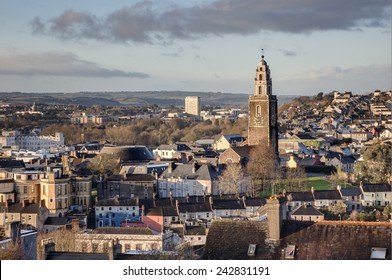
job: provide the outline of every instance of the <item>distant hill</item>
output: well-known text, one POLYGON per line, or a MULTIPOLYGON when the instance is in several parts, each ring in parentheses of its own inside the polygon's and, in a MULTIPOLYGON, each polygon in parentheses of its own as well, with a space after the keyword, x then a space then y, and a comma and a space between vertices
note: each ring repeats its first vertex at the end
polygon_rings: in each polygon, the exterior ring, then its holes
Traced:
MULTIPOLYGON (((174 106, 184 106, 184 100, 186 96, 200 96, 202 105, 229 107, 246 107, 248 102, 248 94, 241 94, 214 92, 200 92, 178 91, 124 91, 122 92, 89 92, 67 93, 33 93, 11 92, 0 92, 0 101, 7 103, 31 103, 35 102, 38 104, 75 104, 87 106, 92 106, 96 105, 105 106, 136 106, 151 105, 155 104, 162 107, 173 105, 174 106)), ((279 105, 285 103, 295 98, 295 95, 280 95, 278 98, 279 105)))

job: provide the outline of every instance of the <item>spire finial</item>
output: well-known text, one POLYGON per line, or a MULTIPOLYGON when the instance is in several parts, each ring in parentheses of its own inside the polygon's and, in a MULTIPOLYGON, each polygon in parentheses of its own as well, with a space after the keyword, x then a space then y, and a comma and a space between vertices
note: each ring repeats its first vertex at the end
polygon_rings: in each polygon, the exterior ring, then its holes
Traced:
POLYGON ((262 58, 264 58, 264 49, 262 47, 261 51, 262 55, 262 58))

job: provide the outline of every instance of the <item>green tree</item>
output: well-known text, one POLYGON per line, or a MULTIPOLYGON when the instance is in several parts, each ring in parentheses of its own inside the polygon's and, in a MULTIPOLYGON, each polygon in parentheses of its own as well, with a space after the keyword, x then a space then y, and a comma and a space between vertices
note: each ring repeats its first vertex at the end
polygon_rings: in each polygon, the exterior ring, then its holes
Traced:
POLYGON ((387 182, 390 176, 391 172, 391 165, 392 151, 390 146, 385 144, 377 143, 367 149, 363 155, 363 160, 356 163, 355 168, 355 174, 358 180, 365 180, 371 183, 380 183, 387 182))
POLYGON ((99 154, 92 159, 90 163, 89 168, 93 174, 98 175, 104 178, 109 176, 115 173, 118 169, 120 164, 120 160, 116 157, 114 155, 108 154, 99 154))

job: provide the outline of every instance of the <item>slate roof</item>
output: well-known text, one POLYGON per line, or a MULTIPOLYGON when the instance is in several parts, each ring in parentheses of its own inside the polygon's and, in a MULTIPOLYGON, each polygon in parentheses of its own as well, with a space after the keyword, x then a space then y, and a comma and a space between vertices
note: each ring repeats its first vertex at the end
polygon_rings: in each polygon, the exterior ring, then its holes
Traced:
POLYGON ((109 260, 108 254, 98 253, 89 253, 69 252, 60 252, 54 251, 56 252, 49 252, 46 257, 46 260, 109 260))
POLYGON ((301 205, 297 210, 293 211, 291 215, 312 216, 323 216, 323 214, 312 206, 301 205))
POLYGON ((214 180, 218 179, 219 174, 213 166, 209 165, 200 165, 196 164, 196 170, 193 174, 192 170, 193 171, 192 163, 188 163, 190 164, 185 164, 175 165, 173 170, 172 173, 169 173, 169 169, 166 169, 162 174, 160 178, 165 179, 174 177, 175 178, 185 178, 197 180, 214 180))
POLYGON ((289 192, 285 194, 288 199, 290 195, 291 196, 291 200, 294 201, 314 201, 314 198, 312 193, 310 192, 289 192))
POLYGON ((262 206, 266 204, 266 199, 264 198, 260 198, 254 197, 256 198, 246 198, 245 203, 247 207, 250 206, 262 206))
POLYGON ((225 220, 216 220, 212 222, 207 239, 203 259, 226 260, 232 259, 235 260, 250 259, 269 260, 277 260, 282 258, 281 252, 289 245, 296 245, 295 259, 300 260, 319 260, 346 259, 350 260, 361 259, 366 260, 370 259, 371 249, 373 247, 387 248, 387 259, 391 260, 391 243, 392 225, 389 223, 385 223, 322 221, 315 223, 310 222, 288 221, 284 221, 281 230, 281 238, 279 243, 269 243, 267 240, 268 222, 241 221, 225 220), (257 244, 255 256, 248 256, 247 251, 250 244, 257 244))
POLYGON ((247 252, 250 244, 258 244, 257 253, 264 257, 264 259, 270 259, 268 249, 267 251, 265 241, 267 237, 268 226, 266 222, 243 221, 221 220, 214 220, 211 225, 207 237, 205 250, 203 259, 222 260, 227 260, 232 259, 236 260, 251 259, 255 258, 248 256, 247 252))
POLYGON ((242 158, 249 158, 250 154, 251 147, 247 145, 245 146, 233 147, 229 148, 231 149, 236 153, 242 158))
POLYGON ((223 200, 214 199, 213 201, 212 208, 214 210, 220 210, 241 209, 245 209, 242 199, 238 199, 234 200, 235 199, 227 200, 223 199, 223 200))
POLYGON ((64 217, 49 217, 45 220, 44 225, 51 225, 60 226, 69 224, 69 219, 64 217))
POLYGON ((0 168, 25 168, 25 164, 24 164, 23 160, 15 160, 5 159, 1 159, 0 162, 0 168))
POLYGON ((172 206, 164 206, 162 207, 163 215, 163 216, 167 217, 174 216, 178 216, 177 210, 176 207, 172 206))
POLYGON ((240 142, 244 141, 243 140, 243 137, 239 134, 225 134, 227 135, 222 135, 229 143, 240 142))
POLYGON ((387 183, 377 184, 367 184, 367 183, 362 185, 362 188, 364 192, 391 192, 391 185, 387 183))
POLYGON ((142 181, 147 182, 145 181, 151 182, 155 180, 155 177, 149 174, 126 174, 126 178, 125 179, 123 175, 115 174, 113 175, 112 175, 106 180, 109 181, 138 181, 138 182, 142 181))
POLYGON ((109 199, 99 200, 96 204, 96 206, 101 206, 99 207, 106 206, 138 206, 139 204, 137 199, 133 198, 111 198, 109 199))
POLYGON ((317 200, 337 200, 342 199, 341 195, 340 195, 339 191, 335 190, 315 190, 314 193, 314 199, 317 200))
POLYGON ((359 196, 361 193, 359 188, 357 187, 354 187, 350 188, 341 188, 341 190, 340 190, 342 194, 342 196, 359 196))
POLYGON ((202 212, 212 212, 211 205, 207 202, 205 203, 194 203, 186 204, 188 203, 180 204, 179 205, 179 211, 180 213, 184 213, 189 212, 187 213, 202 212))
POLYGON ((192 149, 188 146, 185 144, 174 144, 170 145, 164 144, 157 147, 157 149, 162 150, 166 150, 183 151, 191 151, 192 149))
POLYGON ((95 229, 90 233, 93 234, 118 234, 137 235, 153 235, 151 229, 142 227, 102 227, 100 228, 95 229))
POLYGON ((29 203, 31 204, 27 204, 22 210, 21 213, 28 213, 37 214, 39 211, 40 205, 37 203, 29 203))

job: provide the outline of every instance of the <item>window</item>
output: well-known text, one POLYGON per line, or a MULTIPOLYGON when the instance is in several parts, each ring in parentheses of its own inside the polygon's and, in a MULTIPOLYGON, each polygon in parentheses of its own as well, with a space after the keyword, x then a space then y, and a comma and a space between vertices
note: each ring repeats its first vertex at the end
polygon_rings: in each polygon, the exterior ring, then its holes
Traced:
POLYGON ((58 185, 57 190, 58 188, 58 195, 61 195, 62 193, 61 189, 61 185, 58 185))
POLYGON ((136 244, 136 250, 141 251, 142 249, 142 244, 136 244))
POLYGON ((134 190, 134 186, 132 184, 130 187, 130 190, 134 190))
POLYGON ((58 202, 58 209, 62 209, 62 203, 60 199, 58 202))
POLYGON ((65 185, 64 186, 64 194, 67 194, 67 187, 69 186, 65 185))
POLYGON ((35 186, 32 186, 31 189, 31 193, 34 193, 35 191, 35 186))
POLYGON ((130 251, 131 247, 130 244, 126 244, 125 247, 125 251, 130 251))
POLYGON ((32 220, 32 216, 30 215, 28 215, 28 220, 32 220))
POLYGON ((25 186, 24 185, 24 189, 23 193, 26 194, 27 194, 28 190, 27 188, 29 187, 25 186))

